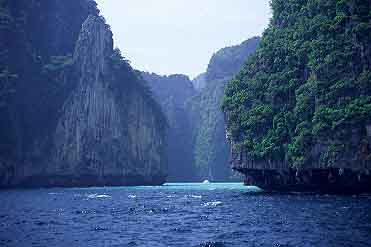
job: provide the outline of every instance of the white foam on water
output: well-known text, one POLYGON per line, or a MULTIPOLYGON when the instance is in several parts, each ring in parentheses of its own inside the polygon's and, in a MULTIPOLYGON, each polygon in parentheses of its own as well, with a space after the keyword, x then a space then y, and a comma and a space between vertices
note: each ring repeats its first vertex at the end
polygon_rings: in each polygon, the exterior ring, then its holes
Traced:
POLYGON ((109 198, 112 196, 104 195, 97 195, 96 198, 109 198))
POLYGON ((213 206, 214 207, 219 205, 223 203, 220 201, 214 201, 212 202, 207 202, 202 204, 202 206, 209 207, 209 206, 213 206))
POLYGON ((128 198, 132 198, 130 199, 136 198, 136 195, 128 195, 128 198))
POLYGON ((184 198, 186 199, 191 198, 200 199, 203 197, 200 195, 185 195, 184 198))
POLYGON ((103 194, 99 195, 100 194, 91 194, 87 196, 89 199, 102 198, 110 198, 111 196, 103 194))
POLYGON ((202 196, 200 195, 192 195, 189 197, 194 198, 202 198, 202 196))

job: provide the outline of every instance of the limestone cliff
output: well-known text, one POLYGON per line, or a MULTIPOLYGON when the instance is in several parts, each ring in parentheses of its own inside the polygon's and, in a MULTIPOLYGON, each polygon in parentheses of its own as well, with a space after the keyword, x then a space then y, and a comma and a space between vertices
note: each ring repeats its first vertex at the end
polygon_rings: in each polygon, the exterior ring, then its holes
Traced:
POLYGON ((239 45, 224 48, 215 53, 210 60, 206 74, 204 74, 204 86, 193 100, 193 104, 198 110, 198 128, 195 129, 195 148, 194 152, 195 162, 198 168, 201 179, 218 180, 225 180, 230 179, 231 175, 230 167, 228 162, 229 158, 229 146, 226 139, 224 115, 221 109, 222 97, 223 99, 225 85, 240 69, 249 56, 254 53, 260 40, 260 37, 254 37, 245 41, 239 45))
POLYGON ((195 181, 197 174, 194 166, 193 153, 194 142, 193 131, 195 122, 192 116, 192 110, 189 106, 189 102, 195 94, 195 90, 188 76, 182 75, 161 76, 153 73, 142 73, 143 78, 148 81, 151 88, 157 101, 161 106, 168 120, 169 128, 168 127, 166 146, 166 152, 169 164, 169 181, 179 181, 183 182, 188 181, 195 181))
MULTIPOLYGON (((37 122, 42 124, 43 131, 28 132, 26 137, 25 120, 20 116, 4 118, 1 125, 1 133, 6 133, 6 121, 12 121, 17 128, 11 128, 10 137, 14 141, 7 144, 8 148, 22 146, 13 156, 1 151, 0 164, 0 187, 28 186, 77 186, 162 184, 166 180, 167 167, 164 155, 166 121, 159 107, 152 97, 145 83, 122 57, 119 51, 113 49, 112 32, 103 17, 98 16, 99 11, 91 11, 83 23, 76 22, 74 27, 79 26, 80 32, 75 38, 73 50, 66 48, 73 56, 50 57, 50 64, 39 61, 40 65, 26 73, 37 78, 49 98, 51 82, 62 86, 54 88, 56 96, 43 104, 37 104, 40 114, 34 113, 31 123, 37 122)), ((7 107, 24 112, 22 105, 14 104, 25 92, 20 89, 13 96, 7 107)), ((40 86, 26 89, 33 93, 28 99, 30 105, 38 101, 37 95, 42 95, 40 86)), ((23 72, 14 67, 14 72, 21 75, 17 77, 21 84, 24 79, 23 72)), ((78 4, 91 7, 92 2, 80 0, 78 4)), ((60 9, 53 7, 54 14, 58 16, 60 9)), ((74 6, 74 1, 67 1, 65 5, 74 6)), ((45 2, 40 2, 42 9, 48 7, 45 2)), ((29 16, 35 15, 31 7, 29 16)), ((41 53, 44 46, 40 45, 41 53)), ((70 33, 65 29, 60 30, 70 33)))
POLYGON ((99 17, 89 16, 83 25, 81 33, 75 50, 74 59, 78 76, 77 87, 64 105, 57 127, 55 135, 55 151, 54 162, 60 172, 72 175, 77 173, 78 175, 97 177, 98 181, 107 184, 119 184, 135 178, 134 183, 163 183, 165 176, 165 169, 160 150, 163 142, 159 121, 151 105, 152 102, 135 87, 130 86, 130 82, 120 82, 131 87, 120 95, 115 92, 119 88, 114 88, 113 81, 121 79, 115 76, 109 62, 113 49, 112 34, 103 20, 99 17))

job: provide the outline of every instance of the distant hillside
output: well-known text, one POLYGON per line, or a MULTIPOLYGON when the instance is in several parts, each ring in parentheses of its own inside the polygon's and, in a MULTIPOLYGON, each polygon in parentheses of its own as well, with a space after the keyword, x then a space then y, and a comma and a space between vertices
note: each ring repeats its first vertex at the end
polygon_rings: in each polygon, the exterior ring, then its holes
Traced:
POLYGON ((189 107, 189 102, 195 94, 195 90, 188 76, 182 75, 161 76, 153 73, 148 73, 142 72, 141 75, 148 82, 156 100, 161 106, 168 120, 169 126, 166 139, 167 143, 166 153, 168 158, 169 166, 169 174, 168 181, 194 181, 198 177, 194 166, 193 154, 194 142, 193 137, 194 121, 192 118, 192 111, 189 107))
POLYGON ((151 73, 142 73, 142 77, 149 82, 156 99, 161 105, 168 119, 169 127, 167 138, 167 152, 169 159, 170 174, 169 181, 201 181, 205 179, 214 180, 228 180, 231 176, 231 169, 228 162, 229 150, 226 139, 224 118, 221 107, 225 84, 239 71, 242 65, 255 50, 261 38, 255 37, 244 42, 240 45, 224 48, 214 54, 210 61, 207 72, 200 75, 192 81, 185 75, 179 75, 161 76, 151 73))
POLYGON ((242 44, 221 49, 213 55, 209 63, 207 71, 205 75, 205 85, 193 102, 199 112, 198 121, 198 127, 195 131, 195 149, 194 151, 195 163, 198 169, 200 177, 217 180, 227 180, 231 175, 231 169, 229 163, 229 147, 226 140, 224 114, 221 109, 222 100, 226 83, 239 71, 244 63, 255 51, 260 41, 260 37, 254 37, 243 42, 242 44))
POLYGON ((206 73, 202 73, 192 80, 192 84, 193 84, 195 89, 197 90, 201 90, 205 87, 206 83, 206 73))

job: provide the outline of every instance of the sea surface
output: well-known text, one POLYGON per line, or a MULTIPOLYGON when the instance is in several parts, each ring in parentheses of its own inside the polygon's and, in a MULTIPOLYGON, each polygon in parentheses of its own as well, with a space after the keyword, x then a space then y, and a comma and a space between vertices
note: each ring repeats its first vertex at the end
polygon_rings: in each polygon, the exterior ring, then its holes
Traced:
POLYGON ((154 247, 173 246, 221 247, 228 246, 271 246, 275 247, 288 246, 371 246, 371 195, 349 196, 295 194, 265 194, 255 187, 246 187, 239 183, 207 184, 177 184, 173 183, 158 187, 120 187, 19 190, 0 191, 0 246, 40 247, 107 246, 125 247, 146 246, 154 247))

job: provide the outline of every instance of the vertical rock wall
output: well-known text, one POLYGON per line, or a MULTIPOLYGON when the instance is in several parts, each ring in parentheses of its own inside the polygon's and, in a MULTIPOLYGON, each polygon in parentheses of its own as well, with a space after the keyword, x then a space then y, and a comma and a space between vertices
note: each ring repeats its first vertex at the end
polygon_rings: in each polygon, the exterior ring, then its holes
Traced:
MULTIPOLYGON (((0 187, 63 186, 135 185, 164 184, 167 173, 167 164, 164 158, 165 134, 166 126, 163 115, 158 106, 146 89, 144 84, 129 65, 116 67, 112 58, 114 54, 112 33, 104 18, 97 15, 98 10, 95 14, 89 15, 81 26, 71 60, 67 68, 54 70, 45 77, 40 77, 38 85, 45 85, 40 88, 36 86, 27 88, 34 95, 40 95, 38 90, 43 90, 47 93, 51 84, 56 82, 63 86, 55 92, 58 97, 58 104, 53 98, 39 106, 40 115, 34 114, 33 118, 42 124, 43 131, 32 133, 26 137, 22 136, 23 119, 15 120, 20 127, 16 134, 23 137, 19 140, 27 140, 28 146, 14 159, 0 156, 0 187), (50 105, 54 110, 50 115, 44 114, 50 105)), ((38 98, 29 98, 28 104, 32 104, 38 98)), ((85 1, 86 7, 91 5, 92 1, 85 1)), ((36 41, 39 50, 44 47, 36 41)), ((15 107, 22 111, 22 104, 15 107)), ((30 71, 30 75, 40 71, 30 71)), ((58 11, 53 4, 53 11, 58 11)), ((42 8, 49 6, 45 3, 42 8)), ((31 7, 30 12, 34 14, 31 7)), ((68 63, 64 62, 63 67, 68 63)), ((69 2, 65 4, 74 4, 69 2)))
MULTIPOLYGON (((78 76, 77 86, 63 108, 63 112, 58 123, 54 139, 55 143, 54 160, 55 167, 51 167, 50 173, 65 174, 72 177, 76 174, 87 179, 82 183, 91 184, 144 184, 151 183, 160 184, 164 182, 165 176, 164 162, 161 153, 163 142, 159 124, 148 100, 141 93, 138 88, 128 86, 127 91, 118 94, 114 92, 121 89, 113 87, 113 80, 117 80, 110 66, 109 59, 112 54, 113 48, 112 34, 102 18, 90 15, 83 25, 74 56, 74 62, 78 76), (124 96, 123 100, 117 95, 124 96)), ((122 84, 128 83, 122 80, 122 84)))

